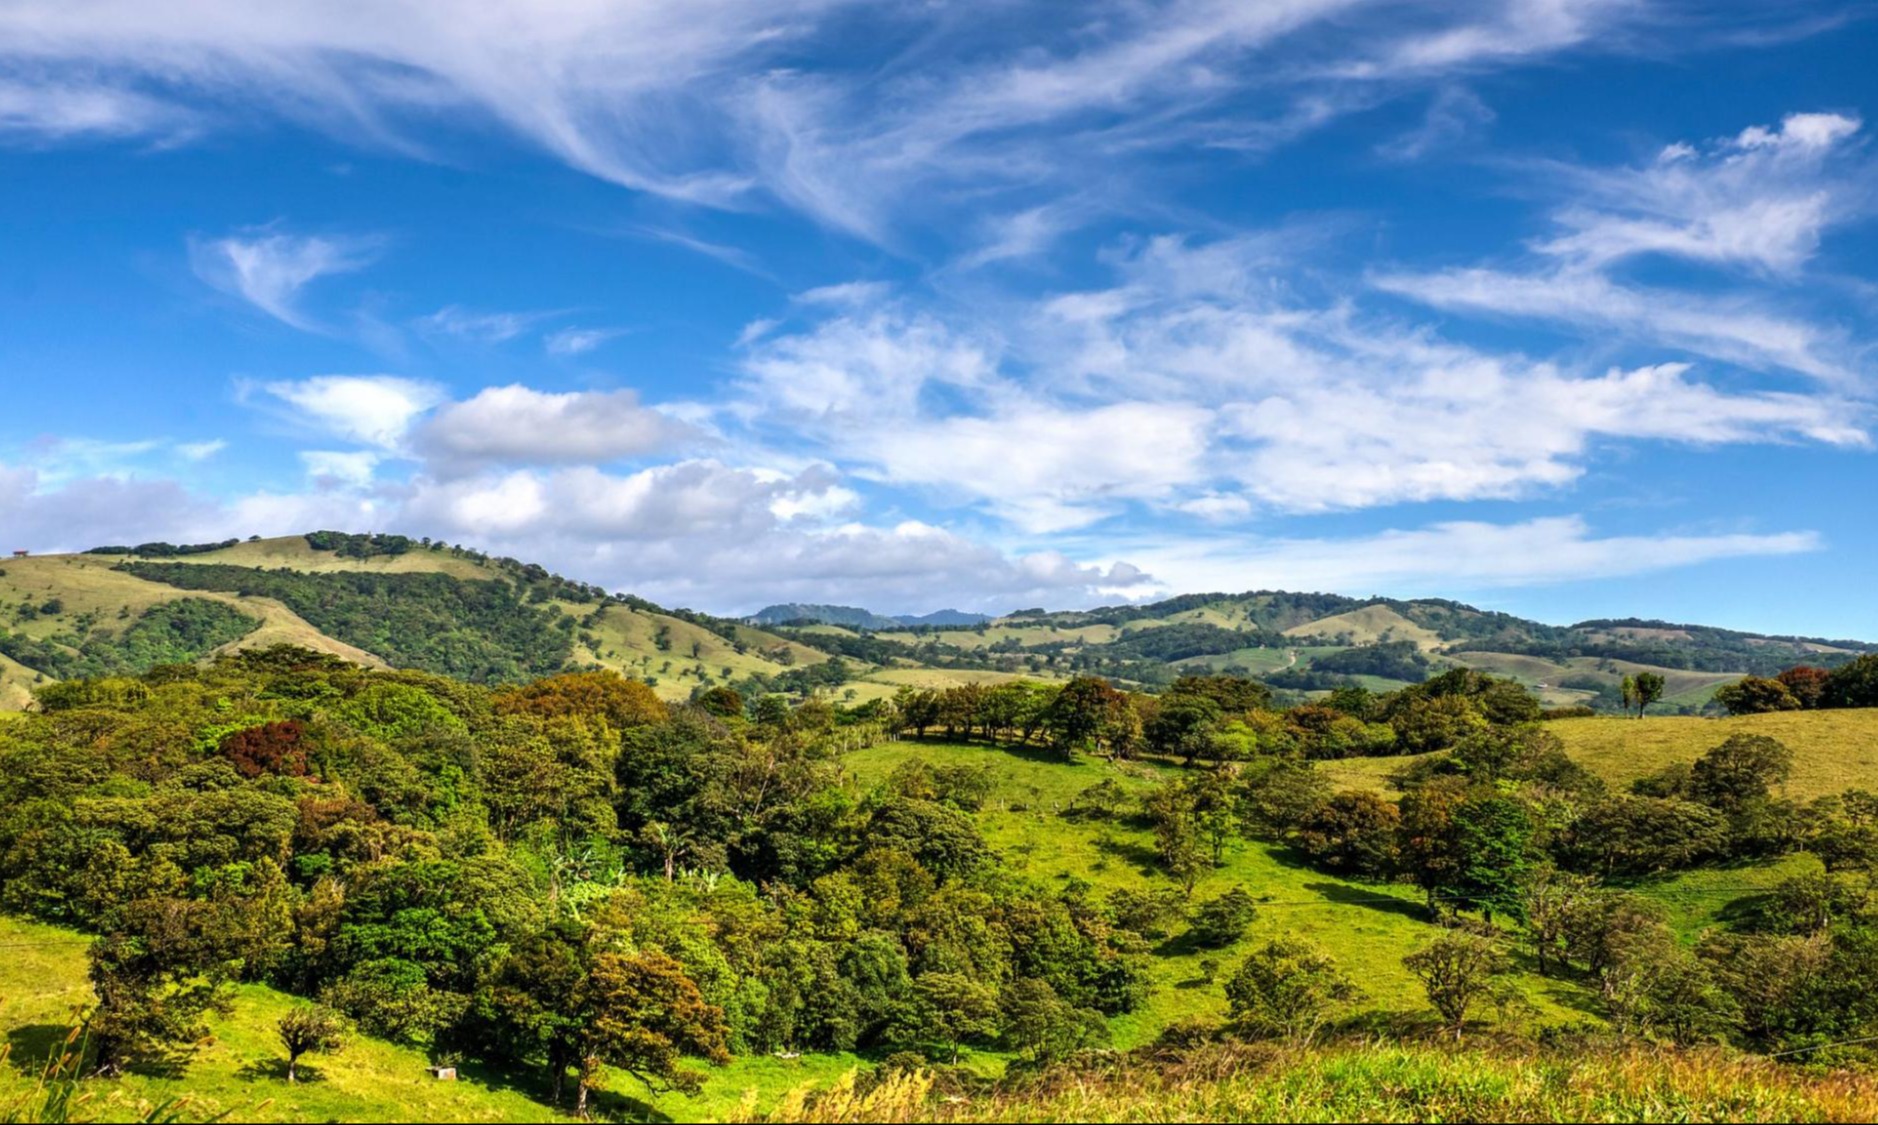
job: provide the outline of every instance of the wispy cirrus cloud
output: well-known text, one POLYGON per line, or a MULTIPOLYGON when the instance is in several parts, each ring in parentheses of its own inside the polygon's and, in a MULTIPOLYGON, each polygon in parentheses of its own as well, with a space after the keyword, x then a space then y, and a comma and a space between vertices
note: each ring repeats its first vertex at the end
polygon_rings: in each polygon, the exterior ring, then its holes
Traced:
POLYGON ((210 285, 243 300, 285 324, 307 331, 320 331, 319 322, 303 310, 299 301, 306 286, 323 277, 355 271, 369 264, 378 254, 378 240, 353 236, 293 235, 267 227, 218 238, 192 238, 189 243, 190 259, 196 275, 210 285))

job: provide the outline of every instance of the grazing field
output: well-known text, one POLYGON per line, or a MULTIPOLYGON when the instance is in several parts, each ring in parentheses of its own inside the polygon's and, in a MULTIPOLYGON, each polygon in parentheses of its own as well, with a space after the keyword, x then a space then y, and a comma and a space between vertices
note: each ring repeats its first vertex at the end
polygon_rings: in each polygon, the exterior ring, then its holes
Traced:
MULTIPOLYGON (((1625 788, 1633 781, 1677 763, 1690 763, 1735 733, 1768 735, 1787 745, 1794 753, 1793 773, 1784 789, 1788 796, 1805 799, 1839 793, 1848 788, 1878 788, 1878 708, 1774 713, 1731 717, 1658 716, 1638 720, 1609 716, 1556 720, 1547 726, 1562 739, 1570 756, 1616 787, 1625 788)), ((1346 759, 1321 763, 1320 768, 1345 787, 1388 790, 1388 776, 1414 760, 1409 756, 1346 759)))
MULTIPOLYGON (((1314 871, 1281 847, 1250 840, 1231 849, 1224 865, 1204 876, 1194 890, 1195 903, 1240 886, 1262 904, 1247 937, 1224 950, 1198 951, 1181 942, 1184 925, 1176 921, 1154 956, 1154 988, 1146 1008, 1110 1021, 1117 1048, 1148 1043, 1167 1025, 1185 1017, 1223 1017, 1226 1002, 1220 984, 1207 982, 1202 961, 1234 966, 1254 946, 1280 936, 1304 938, 1324 946, 1368 994, 1363 1006, 1381 1013, 1378 1018, 1415 1024, 1428 1012, 1420 985, 1400 962, 1440 931, 1427 920, 1419 891, 1407 885, 1357 882, 1314 871)), ((902 740, 849 754, 845 762, 863 786, 884 778, 903 762, 921 759, 933 765, 972 765, 991 770, 998 783, 993 800, 978 816, 982 831, 1015 870, 1058 889, 1083 880, 1100 893, 1119 888, 1139 890, 1173 885, 1155 862, 1152 831, 1131 821, 1072 821, 1059 814, 1082 790, 1111 778, 1136 795, 1182 771, 1148 762, 1112 764, 1088 757, 1066 765, 1044 753, 902 740)), ((1700 872, 1650 885, 1670 903, 1682 930, 1691 934, 1720 917, 1730 903, 1787 873, 1778 864, 1730 870, 1726 879, 1704 881, 1700 872)), ((1522 973, 1517 984, 1530 1009, 1507 1018, 1527 1030, 1548 1022, 1577 1021, 1593 1003, 1592 994, 1580 983, 1522 973)))
POLYGON ((1410 620, 1394 610, 1384 606, 1369 606, 1360 609, 1323 618, 1284 630, 1286 636, 1319 638, 1347 635, 1353 644, 1367 644, 1390 640, 1411 640, 1424 650, 1437 649, 1444 643, 1439 634, 1410 620))

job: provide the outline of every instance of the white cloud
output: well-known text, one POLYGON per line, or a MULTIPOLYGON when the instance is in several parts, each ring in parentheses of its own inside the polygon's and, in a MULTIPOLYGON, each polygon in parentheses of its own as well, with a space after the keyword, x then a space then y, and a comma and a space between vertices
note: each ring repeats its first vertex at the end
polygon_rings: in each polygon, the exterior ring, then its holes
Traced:
POLYGON ((269 382, 263 388, 267 394, 292 408, 291 417, 312 430, 384 450, 398 450, 416 418, 445 400, 444 391, 434 384, 393 375, 321 375, 302 380, 269 382))
POLYGON ((1375 287, 1437 308, 1547 321, 1620 333, 1629 339, 1684 349, 1730 363, 1759 369, 1782 368, 1828 381, 1847 381, 1853 374, 1839 356, 1845 347, 1835 332, 1766 308, 1767 302, 1736 295, 1714 296, 1618 284, 1595 270, 1571 269, 1521 273, 1481 268, 1458 268, 1430 274, 1377 274, 1371 280, 1375 287))
POLYGON ((188 461, 197 462, 206 460, 213 457, 227 448, 228 442, 222 439, 212 439, 198 442, 180 444, 176 448, 179 455, 188 461))
POLYGON ((315 330, 319 326, 298 307, 301 290, 320 277, 357 270, 368 264, 376 252, 373 241, 340 237, 302 236, 260 231, 245 235, 210 240, 192 239, 190 243, 191 262, 198 276, 208 284, 243 299, 282 322, 304 330, 315 330))
POLYGON ((196 115, 177 106, 130 90, 104 85, 58 82, 39 85, 0 79, 0 135, 13 134, 50 142, 84 138, 114 139, 151 136, 171 143, 186 139, 198 126, 196 115))
POLYGON ((544 348, 548 354, 561 357, 570 357, 583 355, 594 350, 609 340, 624 334, 625 329, 568 327, 549 334, 544 340, 544 348))
MULTIPOLYGON (((1362 315, 1345 301, 1312 308, 1277 283, 1291 238, 1274 236, 1200 245, 1158 238, 1113 257, 1118 286, 994 304, 991 317, 961 330, 888 302, 872 308, 844 305, 810 327, 757 340, 749 348, 742 396, 726 409, 758 435, 886 485, 911 486, 939 502, 970 503, 1026 533, 1045 534, 1079 528, 1138 507, 1178 511, 1215 523, 1270 512, 1347 510, 1413 502, 1524 498, 1578 481, 1602 444, 1618 441, 1670 442, 1693 447, 1773 441, 1868 446, 1869 406, 1852 395, 1717 388, 1686 362, 1587 372, 1443 342, 1430 333, 1362 315)), ((1626 315, 1752 362, 1769 355, 1831 375, 1803 328, 1757 318, 1746 310, 1689 310, 1665 295, 1654 310, 1635 304, 1626 315)), ((1474 286, 1504 304, 1511 296, 1483 277, 1474 286)), ((1609 284, 1591 276, 1593 294, 1609 293, 1609 284)))
POLYGON ((1162 583, 1179 590, 1309 589, 1402 596, 1450 596, 1471 591, 1621 577, 1733 558, 1791 555, 1819 550, 1824 544, 1813 532, 1597 536, 1581 517, 1567 516, 1506 524, 1460 521, 1346 538, 1252 540, 1242 544, 1194 541, 1173 544, 1125 543, 1118 547, 1154 572, 1162 583))
MULTIPOLYGON (((743 207, 758 188, 833 227, 888 243, 904 210, 944 208, 961 182, 983 192, 1081 191, 1100 168, 1108 196, 1121 199, 1131 154, 1194 143, 1272 144, 1405 89, 1599 43, 1613 30, 1636 24, 1640 4, 1591 0, 1517 0, 1497 5, 1394 5, 1375 0, 1168 0, 1153 4, 1108 0, 1065 20, 1059 4, 1022 0, 959 19, 947 5, 913 4, 865 8, 878 58, 854 67, 853 0, 641 0, 628 4, 503 0, 466 6, 441 0, 284 0, 259 7, 232 0, 188 0, 158 7, 136 0, 20 0, 0 10, 0 61, 41 101, 59 101, 61 89, 147 90, 148 106, 69 110, 65 117, 119 131, 153 128, 158 108, 174 103, 244 121, 266 112, 367 143, 419 153, 454 140, 434 129, 440 117, 482 117, 584 172, 628 187, 702 204, 743 207)), ((735 250, 720 256, 740 268, 756 268, 735 250)))
POLYGON ((1457 145, 1471 134, 1495 120, 1496 114, 1472 91, 1463 86, 1448 86, 1436 93, 1418 126, 1379 146, 1376 152, 1386 159, 1402 161, 1418 160, 1433 152, 1457 145))
POLYGON ((1817 249, 1823 231, 1870 206, 1869 176, 1833 168, 1862 126, 1856 117, 1827 113, 1789 114, 1778 128, 1752 127, 1734 137, 1700 147, 1681 142, 1665 147, 1655 161, 1641 167, 1613 169, 1549 167, 1545 173, 1562 187, 1570 201, 1555 217, 1566 233, 1540 243, 1540 251, 1582 265, 1601 265, 1636 255, 1658 254, 1717 264, 1748 265, 1779 274, 1794 273, 1817 249))
POLYGON ((493 344, 506 342, 528 331, 552 313, 518 313, 514 312, 476 313, 451 304, 421 319, 417 322, 424 331, 444 334, 478 343, 493 344))
POLYGON ((689 426, 641 404, 633 391, 546 393, 520 385, 485 388, 470 400, 444 405, 415 435, 415 445, 433 466, 452 475, 489 463, 561 464, 596 463, 636 457, 669 448, 696 435, 689 426))
POLYGON ((382 458, 381 454, 371 451, 302 451, 299 455, 308 475, 316 484, 361 487, 369 485, 382 458))

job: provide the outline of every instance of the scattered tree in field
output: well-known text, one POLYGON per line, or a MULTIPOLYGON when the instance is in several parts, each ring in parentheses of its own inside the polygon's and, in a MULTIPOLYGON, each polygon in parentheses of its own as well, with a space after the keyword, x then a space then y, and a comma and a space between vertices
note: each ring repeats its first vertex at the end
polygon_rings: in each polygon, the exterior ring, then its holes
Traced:
POLYGON ((1878 654, 1867 653, 1832 671, 1822 692, 1820 705, 1824 707, 1841 708, 1878 707, 1878 654))
POLYGON ((1405 957, 1402 964, 1422 982, 1429 1001, 1457 1040, 1462 1037, 1468 1012, 1481 1000, 1503 1002, 1507 994, 1503 978, 1510 968, 1508 960, 1490 940, 1461 931, 1447 931, 1425 948, 1405 957))
POLYGON ((286 1079, 290 1084, 297 1081, 299 1060, 305 1055, 312 1053, 330 1053, 340 1050, 343 1044, 343 1024, 339 1016, 329 1009, 315 1005, 296 1006, 278 1021, 276 1030, 280 1042, 287 1055, 286 1079))
POLYGON ((1650 705, 1660 700, 1666 689, 1666 680, 1661 674, 1650 672, 1640 672, 1632 679, 1637 717, 1642 718, 1650 705))
POLYGON ((1221 948, 1232 944, 1240 939, 1256 917, 1257 909, 1253 898, 1240 887, 1234 887, 1223 894, 1201 904, 1196 910, 1189 934, 1193 943, 1203 948, 1221 948))
POLYGON ((1237 1028, 1249 1034, 1308 1042, 1328 1019, 1342 1006, 1360 997, 1360 991, 1321 950, 1305 942, 1282 939, 1270 942, 1248 956, 1225 985, 1231 1020, 1237 1028))

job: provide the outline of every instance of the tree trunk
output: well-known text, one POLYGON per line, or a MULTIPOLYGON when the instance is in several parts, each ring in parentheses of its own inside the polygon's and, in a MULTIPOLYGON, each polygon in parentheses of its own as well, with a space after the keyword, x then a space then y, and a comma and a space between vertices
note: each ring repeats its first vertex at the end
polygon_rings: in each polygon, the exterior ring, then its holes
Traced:
POLYGON ((294 1084, 297 1080, 297 1055, 290 1054, 288 1061, 286 1076, 286 1081, 290 1084, 294 1084))

